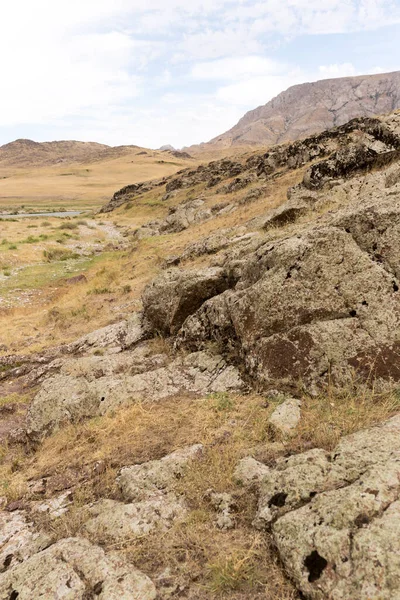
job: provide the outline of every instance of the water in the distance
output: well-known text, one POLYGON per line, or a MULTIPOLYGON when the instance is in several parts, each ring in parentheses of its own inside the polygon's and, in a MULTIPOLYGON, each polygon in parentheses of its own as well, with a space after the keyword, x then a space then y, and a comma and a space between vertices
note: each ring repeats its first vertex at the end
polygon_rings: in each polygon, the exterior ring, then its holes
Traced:
POLYGON ((17 214, 5 213, 0 213, 0 219, 20 218, 43 217, 72 217, 80 215, 82 211, 65 211, 63 212, 59 212, 27 213, 21 213, 17 214))

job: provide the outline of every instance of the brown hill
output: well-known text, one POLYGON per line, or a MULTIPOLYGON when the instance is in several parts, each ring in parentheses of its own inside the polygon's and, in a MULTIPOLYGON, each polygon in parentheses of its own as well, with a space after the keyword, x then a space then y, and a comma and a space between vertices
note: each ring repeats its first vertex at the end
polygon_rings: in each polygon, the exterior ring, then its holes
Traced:
POLYGON ((80 163, 115 158, 130 153, 139 147, 134 145, 113 147, 95 142, 67 141, 37 142, 27 139, 18 139, 0 147, 0 166, 41 166, 75 162, 80 163))
POLYGON ((341 125, 356 117, 369 116, 388 113, 400 107, 400 71, 390 73, 331 79, 292 86, 266 104, 248 112, 231 130, 196 148, 200 150, 208 150, 210 146, 224 148, 233 146, 268 145, 297 140, 333 127, 341 125))

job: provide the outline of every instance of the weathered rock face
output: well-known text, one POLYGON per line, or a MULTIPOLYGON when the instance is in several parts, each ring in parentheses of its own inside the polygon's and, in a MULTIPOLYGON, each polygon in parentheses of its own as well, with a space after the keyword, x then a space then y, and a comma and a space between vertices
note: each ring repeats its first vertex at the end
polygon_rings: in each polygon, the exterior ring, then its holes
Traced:
POLYGON ((220 356, 213 356, 203 352, 193 353, 169 362, 165 355, 157 355, 153 357, 143 357, 142 348, 137 348, 135 352, 122 354, 115 357, 83 357, 64 362, 57 361, 57 373, 49 376, 44 380, 28 411, 27 424, 28 435, 33 439, 37 439, 57 429, 64 424, 104 414, 110 410, 140 400, 156 401, 182 393, 202 394, 243 389, 244 385, 237 369, 229 364, 220 356))
MULTIPOLYGON (((364 600, 368 598, 397 599, 400 582, 399 542, 400 486, 400 417, 396 416, 380 426, 345 437, 331 453, 316 449, 287 459, 279 459, 274 469, 259 464, 256 477, 260 490, 259 508, 256 520, 257 527, 271 526, 274 540, 284 565, 298 587, 307 597, 318 600, 329 598, 337 600, 364 600)), ((238 478, 246 468, 245 464, 238 466, 237 474, 238 478)))
POLYGON ((187 229, 191 226, 201 223, 219 215, 226 214, 235 210, 235 205, 227 203, 219 203, 212 206, 207 206, 204 199, 200 198, 185 202, 175 207, 170 207, 169 213, 164 220, 159 220, 151 221, 134 232, 137 239, 158 235, 177 233, 187 229))
POLYGON ((175 521, 184 518, 187 513, 187 508, 183 498, 177 496, 174 492, 174 483, 185 475, 192 461, 200 458, 202 451, 202 445, 195 445, 190 447, 180 449, 161 459, 142 464, 123 468, 118 479, 118 484, 124 500, 129 503, 124 503, 111 500, 101 500, 90 507, 86 513, 88 518, 83 528, 92 536, 106 538, 113 541, 121 541, 143 536, 155 530, 165 531, 171 527, 175 521))
POLYGON ((136 465, 122 469, 118 479, 118 484, 124 499, 128 501, 140 501, 154 496, 158 496, 165 491, 168 491, 176 480, 183 477, 190 461, 201 456, 202 446, 198 444, 189 447, 180 449, 158 460, 148 462, 141 465, 136 465))
MULTIPOLYGON (((179 334, 179 343, 195 349, 208 339, 224 339, 227 335, 236 340, 249 373, 265 383, 291 378, 311 383, 328 372, 339 377, 344 377, 345 364, 352 365, 361 352, 371 349, 371 353, 386 345, 394 347, 397 342, 399 299, 393 275, 361 249, 350 234, 336 227, 320 227, 301 236, 294 236, 275 244, 265 244, 247 262, 234 292, 230 290, 204 303, 200 309, 186 320, 179 334)), ((387 377, 397 377, 396 363, 387 364, 387 377)))
POLYGON ((83 600, 89 597, 97 597, 103 600, 155 600, 156 590, 150 579, 113 553, 108 555, 102 549, 81 538, 68 538, 60 541, 49 548, 32 556, 21 564, 13 567, 0 576, 0 599, 5 600, 15 599, 26 600, 38 600, 44 598, 54 598, 65 600, 83 600))
POLYGON ((142 298, 145 318, 150 322, 153 329, 163 334, 169 335, 177 332, 187 317, 195 312, 205 300, 221 293, 233 285, 233 282, 222 268, 208 268, 210 269, 189 271, 173 270, 165 272, 146 287, 142 298))
POLYGON ((51 542, 50 536, 44 533, 40 533, 35 530, 33 523, 29 521, 25 513, 21 511, 16 511, 12 512, 0 512, 0 574, 9 568, 22 562, 34 554, 46 548, 51 542))

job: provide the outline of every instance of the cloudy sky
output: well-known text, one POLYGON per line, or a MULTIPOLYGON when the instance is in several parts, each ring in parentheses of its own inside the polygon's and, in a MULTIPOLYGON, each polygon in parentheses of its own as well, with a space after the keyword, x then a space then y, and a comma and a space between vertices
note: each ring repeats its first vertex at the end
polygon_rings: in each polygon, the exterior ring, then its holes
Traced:
POLYGON ((157 147, 169 143, 177 147, 205 141, 233 126, 246 111, 264 103, 292 84, 325 78, 396 70, 400 69, 400 0, 33 0, 15 0, 1 3, 0 16, 1 87, 0 100, 0 144, 21 137, 38 140, 75 139, 113 144, 136 144, 149 147, 157 147))

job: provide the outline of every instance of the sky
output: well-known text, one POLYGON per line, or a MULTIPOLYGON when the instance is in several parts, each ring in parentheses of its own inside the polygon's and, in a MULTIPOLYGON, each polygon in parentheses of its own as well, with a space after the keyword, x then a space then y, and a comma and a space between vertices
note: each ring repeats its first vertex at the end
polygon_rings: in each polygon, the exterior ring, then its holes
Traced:
POLYGON ((0 145, 18 138, 29 138, 38 141, 69 139, 100 142, 112 145, 132 144, 153 148, 169 143, 178 148, 208 140, 232 127, 245 112, 265 103, 291 85, 326 78, 400 70, 400 0, 14 0, 1 3, 0 22, 1 91, 0 96, 0 145))

